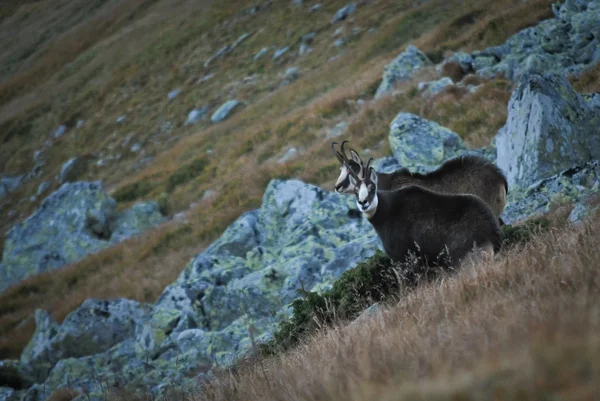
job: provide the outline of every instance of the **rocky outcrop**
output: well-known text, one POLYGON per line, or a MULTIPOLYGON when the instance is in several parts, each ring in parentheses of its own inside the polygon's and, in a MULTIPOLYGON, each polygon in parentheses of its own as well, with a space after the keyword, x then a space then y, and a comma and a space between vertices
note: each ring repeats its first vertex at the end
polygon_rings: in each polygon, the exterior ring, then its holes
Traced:
POLYGON ((432 65, 432 62, 418 49, 414 45, 409 45, 406 50, 401 53, 390 63, 384 68, 382 81, 379 86, 375 94, 376 99, 391 91, 395 83, 401 81, 410 79, 417 71, 425 66, 432 65))
POLYGON ((116 212, 116 202, 105 193, 100 182, 78 182, 63 184, 59 189, 44 200, 34 214, 24 221, 13 227, 6 235, 2 263, 0 263, 0 291, 15 283, 35 274, 56 269, 79 260, 92 253, 96 252, 132 236, 140 234, 147 229, 164 221, 156 202, 137 204, 132 209, 122 212, 116 212))
POLYGON ((559 75, 543 75, 531 74, 523 77, 512 95, 508 108, 509 112, 506 125, 499 131, 496 141, 497 151, 497 164, 505 172, 510 186, 527 186, 540 179, 548 177, 573 166, 595 159, 600 159, 600 137, 597 130, 600 125, 600 111, 589 104, 580 94, 576 93, 566 79, 559 75))
POLYGON ((23 176, 8 176, 0 178, 0 201, 4 198, 11 192, 15 190, 22 184, 23 180, 23 176))
POLYGON ((517 79, 525 73, 561 73, 578 74, 600 61, 600 2, 593 1, 568 0, 559 5, 553 4, 553 10, 556 17, 541 22, 535 26, 524 29, 511 37, 503 44, 472 53, 473 60, 472 67, 478 74, 488 77, 500 74, 509 79, 517 79))

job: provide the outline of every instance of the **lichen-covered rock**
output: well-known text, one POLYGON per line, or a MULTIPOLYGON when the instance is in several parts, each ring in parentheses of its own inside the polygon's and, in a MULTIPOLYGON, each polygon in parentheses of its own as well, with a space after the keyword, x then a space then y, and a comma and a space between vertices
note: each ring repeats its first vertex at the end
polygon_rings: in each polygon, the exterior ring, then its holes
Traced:
POLYGON ((451 78, 447 77, 444 77, 438 80, 426 82, 422 82, 418 84, 418 91, 424 91, 424 95, 428 96, 432 96, 437 94, 447 87, 454 84, 451 78))
POLYGON ((507 124, 499 131, 496 139, 497 153, 497 164, 506 174, 510 187, 517 185, 526 186, 542 178, 548 177, 560 171, 593 159, 600 159, 600 137, 597 130, 600 125, 600 113, 589 105, 570 85, 565 77, 558 75, 532 75, 523 76, 509 103, 507 124))
POLYGON ((308 290, 323 290, 346 270, 375 252, 380 245, 373 229, 358 213, 354 213, 355 206, 352 198, 294 180, 273 180, 265 192, 261 208, 243 215, 227 229, 221 237, 187 266, 175 283, 168 287, 157 302, 157 306, 192 314, 203 332, 203 341, 209 349, 207 356, 221 363, 230 363, 238 355, 249 350, 252 345, 248 333, 252 326, 255 338, 264 335, 289 314, 287 304, 297 296, 297 291, 302 287, 308 290))
POLYGON ((14 176, 8 177, 0 177, 0 201, 5 197, 11 192, 15 190, 22 184, 23 180, 23 176, 14 176))
POLYGON ((140 234, 147 229, 164 221, 157 204, 153 202, 136 204, 131 209, 117 213, 116 202, 105 193, 100 182, 89 182, 65 183, 59 189, 44 200, 34 214, 24 221, 14 226, 6 235, 2 263, 0 267, 0 291, 32 275, 55 269, 80 260, 90 254, 96 252, 132 236, 140 234))
POLYGON ((131 237, 136 236, 159 224, 163 223, 166 219, 161 213, 159 204, 154 201, 136 203, 129 209, 124 211, 114 218, 111 224, 111 235, 110 239, 112 243, 117 243, 131 237))
POLYGON ((0 386, 0 401, 15 401, 18 399, 16 393, 14 389, 8 387, 4 387, 0 386))
POLYGON ((584 202, 590 197, 600 193, 600 162, 595 160, 568 169, 553 176, 541 180, 526 188, 514 188, 509 191, 507 197, 507 205, 502 215, 504 222, 510 224, 529 218, 545 214, 557 203, 561 204, 565 202, 575 204, 584 202))
POLYGON ((436 167, 448 159, 456 156, 465 151, 462 139, 454 132, 432 121, 427 120, 413 114, 403 112, 398 114, 390 124, 389 140, 393 155, 399 164, 404 167, 414 166, 429 167, 436 167))
POLYGON ((473 53, 473 67, 478 74, 488 77, 492 77, 498 73, 503 75, 507 78, 515 80, 527 73, 561 73, 578 74, 600 61, 600 3, 596 1, 566 1, 559 5, 552 5, 556 17, 541 22, 535 26, 526 28, 509 38, 504 44, 473 53))
POLYGON ((186 120, 184 124, 185 126, 190 125, 198 123, 207 113, 209 109, 205 106, 201 107, 203 108, 198 109, 194 109, 189 112, 186 120))
POLYGON ((35 312, 36 329, 30 341, 22 353, 20 359, 21 363, 28 365, 33 375, 38 381, 46 377, 52 366, 51 359, 49 352, 49 346, 50 342, 56 335, 58 331, 58 325, 47 312, 38 308, 35 312))
POLYGON ((406 80, 410 78, 420 69, 425 66, 432 65, 432 62, 419 49, 412 45, 409 45, 406 50, 401 53, 390 63, 384 68, 384 71, 382 81, 375 94, 376 99, 380 97, 391 90, 396 82, 406 80))
POLYGON ((211 118, 211 122, 215 124, 220 122, 228 118, 231 113, 240 103, 238 100, 229 100, 222 105, 212 114, 211 118))

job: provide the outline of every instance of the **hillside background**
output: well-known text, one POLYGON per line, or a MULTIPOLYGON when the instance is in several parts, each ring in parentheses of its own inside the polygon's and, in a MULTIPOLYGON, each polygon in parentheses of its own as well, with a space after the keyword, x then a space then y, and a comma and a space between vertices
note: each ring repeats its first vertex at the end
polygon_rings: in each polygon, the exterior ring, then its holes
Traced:
MULTIPOLYGON (((518 32, 553 17, 552 1, 491 0, 361 1, 346 18, 335 20, 336 13, 349 3, 334 0, 315 3, 303 1, 113 0, 45 0, 20 2, 13 0, 2 3, 0 14, 0 177, 23 177, 0 201, 0 249, 9 230, 32 214, 63 182, 98 181, 116 202, 116 211, 125 211, 142 202, 156 202, 162 216, 159 224, 60 269, 31 276, 0 295, 0 360, 18 360, 36 329, 35 309, 42 308, 59 324, 86 300, 123 298, 153 304, 192 259, 221 236, 238 217, 261 206, 265 192, 273 179, 297 179, 331 192, 340 167, 331 153, 330 142, 347 139, 365 157, 381 158, 393 153, 388 140, 390 123, 399 112, 409 112, 447 127, 461 137, 467 148, 487 147, 507 120, 509 100, 517 82, 502 76, 469 75, 466 79, 477 91, 454 86, 426 97, 418 83, 439 79, 442 74, 461 80, 464 74, 427 65, 384 96, 375 97, 385 66, 409 45, 414 45, 436 65, 456 52, 472 52, 501 44, 518 32), (222 122, 214 120, 215 111, 230 99, 240 102, 222 122)), ((568 80, 579 93, 600 93, 600 68, 596 65, 568 80)), ((575 261, 588 267, 597 261, 587 253, 596 246, 592 234, 580 248, 563 245, 575 261), (584 252, 590 259, 588 263, 576 252, 584 252)), ((557 246, 552 238, 537 239, 536 251, 557 246)), ((519 274, 515 266, 529 263, 512 254, 506 257, 519 259, 505 272, 489 274, 519 274)), ((571 344, 575 352, 588 345, 598 352, 597 339, 593 335, 585 345, 571 344)), ((577 280, 595 282, 597 275, 587 271, 577 276, 577 280)), ((459 292, 470 286, 468 277, 461 277, 459 292)), ((598 378, 598 363, 592 363, 593 369, 584 373, 598 378)), ((447 338, 465 334, 450 327, 447 338)), ((547 357, 562 364, 563 353, 547 357)), ((377 392, 365 386, 364 399, 377 392)), ((431 373, 427 365, 419 365, 418 372, 431 373)), ((212 389, 215 399, 229 397, 212 389)), ((557 212, 563 219, 571 210, 557 212)), ((445 358, 442 351, 431 358, 445 358)), ((448 363, 448 371, 460 362, 448 363)))

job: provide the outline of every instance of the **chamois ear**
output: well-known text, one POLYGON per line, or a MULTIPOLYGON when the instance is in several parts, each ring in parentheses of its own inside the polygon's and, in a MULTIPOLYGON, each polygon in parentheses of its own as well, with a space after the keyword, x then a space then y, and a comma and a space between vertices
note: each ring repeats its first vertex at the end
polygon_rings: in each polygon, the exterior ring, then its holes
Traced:
POLYGON ((355 178, 351 173, 348 177, 350 182, 353 187, 356 187, 357 186, 357 182, 355 178))
POLYGON ((378 178, 377 174, 374 168, 372 167, 369 168, 370 172, 370 179, 377 187, 378 178))
POLYGON ((362 164, 362 161, 360 157, 356 151, 352 149, 350 149, 351 159, 360 165, 362 164))

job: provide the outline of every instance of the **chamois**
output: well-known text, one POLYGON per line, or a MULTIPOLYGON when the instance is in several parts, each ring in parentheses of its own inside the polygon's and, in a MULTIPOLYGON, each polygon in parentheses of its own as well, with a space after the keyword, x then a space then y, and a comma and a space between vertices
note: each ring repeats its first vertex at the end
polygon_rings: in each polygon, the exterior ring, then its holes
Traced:
MULTIPOLYGON (((410 172, 407 168, 402 168, 392 173, 377 173, 379 183, 378 188, 387 191, 401 188, 405 186, 416 185, 429 189, 436 192, 452 194, 473 194, 482 199, 491 209, 494 214, 499 220, 500 224, 504 224, 500 217, 506 204, 506 195, 508 191, 508 186, 506 178, 502 171, 493 163, 478 155, 463 155, 448 160, 435 170, 424 174, 410 172)), ((341 164, 341 172, 335 184, 335 190, 339 193, 353 193, 354 189, 350 181, 348 165, 357 175, 363 162, 354 150, 350 149, 351 159, 346 156, 344 146, 347 141, 343 141, 341 147, 341 153, 335 149, 336 142, 332 142, 331 146, 341 164)))
POLYGON ((469 194, 443 194, 415 185, 410 185, 391 191, 378 190, 378 176, 375 170, 370 166, 371 158, 364 169, 362 165, 360 178, 350 166, 346 165, 352 182, 358 208, 374 228, 382 242, 385 252, 392 260, 403 262, 411 250, 426 261, 446 265, 450 262, 459 262, 472 251, 481 250, 490 258, 501 248, 501 230, 497 219, 487 204, 476 196, 469 194), (448 259, 439 260, 445 250, 448 259))

